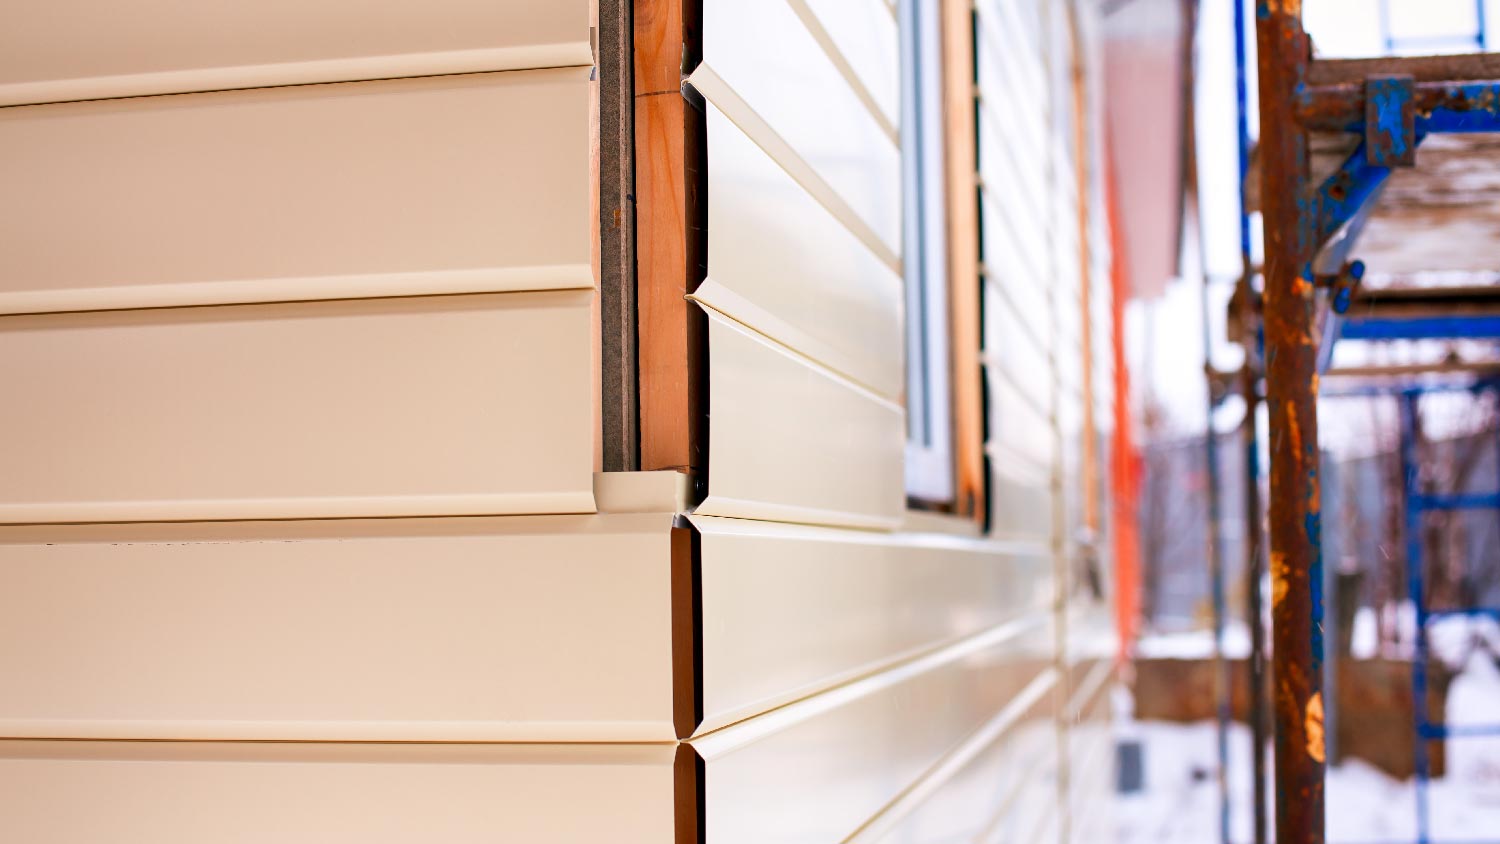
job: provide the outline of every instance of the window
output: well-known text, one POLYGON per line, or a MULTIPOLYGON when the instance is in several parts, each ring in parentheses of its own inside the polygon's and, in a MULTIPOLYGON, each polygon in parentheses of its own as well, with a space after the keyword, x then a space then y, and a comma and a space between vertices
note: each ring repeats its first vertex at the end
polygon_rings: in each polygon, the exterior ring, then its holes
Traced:
POLYGON ((906 482, 908 497, 927 504, 946 504, 955 500, 949 312, 946 193, 940 3, 923 0, 902 0, 900 12, 902 81, 901 135, 903 174, 904 218, 903 256, 906 292, 907 414, 906 482))

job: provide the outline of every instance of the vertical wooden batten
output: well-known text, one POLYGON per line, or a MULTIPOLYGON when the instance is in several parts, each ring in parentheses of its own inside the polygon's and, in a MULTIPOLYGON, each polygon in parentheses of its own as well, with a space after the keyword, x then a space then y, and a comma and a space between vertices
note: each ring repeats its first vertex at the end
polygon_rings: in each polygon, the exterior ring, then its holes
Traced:
POLYGON ((1095 542, 1102 526, 1098 474, 1098 432, 1094 396, 1094 367, 1093 276, 1092 230, 1091 172, 1088 89, 1077 10, 1070 6, 1068 10, 1069 37, 1073 46, 1071 68, 1074 127, 1074 167, 1077 190, 1077 223, 1078 227, 1081 358, 1082 362, 1083 428, 1081 483, 1084 527, 1088 530, 1090 543, 1095 542))
POLYGON ((699 490, 706 461, 704 317, 686 298, 704 277, 705 258, 702 195, 703 114, 684 97, 682 79, 698 63, 700 14, 695 0, 635 0, 634 15, 637 266, 637 306, 640 470, 679 470, 699 475, 699 490))
POLYGON ((951 343, 955 512, 984 524, 988 519, 985 415, 981 361, 981 299, 977 146, 975 114, 974 26, 972 4, 963 0, 943 0, 942 17, 943 80, 946 147, 951 343))

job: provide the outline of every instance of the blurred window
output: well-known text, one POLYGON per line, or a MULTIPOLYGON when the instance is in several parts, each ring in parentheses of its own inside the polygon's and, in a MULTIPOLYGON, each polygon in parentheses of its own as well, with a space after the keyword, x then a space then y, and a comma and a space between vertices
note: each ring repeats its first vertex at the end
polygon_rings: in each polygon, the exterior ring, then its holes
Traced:
POLYGON ((922 0, 901 1, 902 108, 901 113, 904 213, 903 253, 906 288, 907 493, 911 498, 930 503, 952 503, 954 496, 953 419, 951 392, 948 303, 941 44, 939 3, 922 0))

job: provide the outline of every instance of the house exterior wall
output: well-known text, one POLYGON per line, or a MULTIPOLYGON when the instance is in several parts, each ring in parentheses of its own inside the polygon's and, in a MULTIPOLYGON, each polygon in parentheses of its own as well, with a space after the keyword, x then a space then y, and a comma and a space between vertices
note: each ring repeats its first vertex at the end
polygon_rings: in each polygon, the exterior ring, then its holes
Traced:
POLYGON ((598 443, 592 154, 591 3, 585 0, 203 3, 137 0, 17 9, 0 36, 0 239, 0 384, 0 584, 0 839, 20 841, 668 841, 676 833, 672 538, 677 482, 624 491, 595 473, 598 443))
MULTIPOLYGON (((242 4, 210 14, 183 0, 133 0, 72 19, 30 10, 0 40, 0 382, 0 779, 0 838, 59 842, 132 841, 925 842, 951 838, 1086 841, 1101 816, 1112 648, 1086 562, 1108 524, 1088 521, 1090 402, 1107 410, 1108 264, 1093 147, 1076 155, 1077 66, 1091 67, 1090 5, 1048 0, 982 0, 975 15, 976 195, 982 223, 990 526, 907 507, 898 18, 886 0, 701 0, 701 55, 676 95, 701 113, 707 266, 688 299, 702 330, 707 472, 600 473, 599 349, 592 5, 588 0, 242 4)), ((637 178, 657 151, 637 138, 637 178)))

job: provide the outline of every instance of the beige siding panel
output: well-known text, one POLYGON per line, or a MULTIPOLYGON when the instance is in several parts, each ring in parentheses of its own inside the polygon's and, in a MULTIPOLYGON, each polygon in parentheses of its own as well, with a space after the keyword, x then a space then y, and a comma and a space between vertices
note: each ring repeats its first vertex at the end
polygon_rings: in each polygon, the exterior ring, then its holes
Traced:
POLYGON ((400 741, 669 741, 673 739, 670 547, 671 514, 639 515, 17 527, 0 529, 0 672, 7 690, 0 698, 0 735, 12 737, 400 741))
POLYGON ((904 388, 901 278, 850 233, 716 108, 707 104, 709 171, 708 276, 694 298, 897 402, 904 388))
POLYGON ((777 842, 783 844, 844 841, 1008 702, 1050 662, 1048 616, 1040 614, 975 636, 945 650, 692 741, 694 747, 705 759, 706 840, 718 844, 777 842))
POLYGON ((692 518, 701 535, 702 678, 705 718, 699 732, 706 732, 862 675, 1046 606, 1051 600, 1051 564, 1046 545, 998 542, 928 534, 883 534, 698 516, 692 518))
POLYGON ((1002 209, 999 199, 991 200, 987 189, 982 193, 981 220, 986 277, 1021 319, 1024 330, 1041 346, 1045 346, 1050 338, 1048 331, 1051 315, 1046 286, 1052 275, 1052 262, 1046 256, 1046 232, 1032 224, 1017 224, 1027 212, 1011 202, 1002 209))
POLYGON ((988 385, 990 392, 990 442, 1028 456, 1039 467, 1046 466, 1054 431, 1051 421, 1044 410, 1039 410, 1030 396, 1017 387, 1013 379, 996 368, 988 368, 988 385))
POLYGON ((1027 789, 1027 780, 1047 778, 1047 759, 1055 759, 1055 706, 1057 671, 1047 668, 953 754, 935 776, 901 798, 852 839, 848 844, 944 844, 1018 839, 1006 828, 1025 810, 1018 803, 1027 789))
POLYGON ((992 472, 991 502, 992 530, 995 536, 1042 542, 1050 542, 1052 529, 1051 495, 1048 474, 1051 449, 1036 455, 1024 455, 1004 445, 992 443, 987 446, 992 472))
POLYGON ((419 841, 465 844, 524 842, 531 844, 598 844, 602 842, 671 842, 673 838, 673 746, 509 745, 362 745, 0 741, 0 839, 31 844, 265 844, 269 842, 317 842, 321 844, 408 844, 419 841))
POLYGON ((1039 30, 1035 19, 1044 0, 980 0, 975 5, 979 55, 1005 60, 1018 79, 1017 92, 1036 97, 1038 103, 1046 102, 1046 73, 1039 30))
POLYGON ((0 109, 0 314, 357 297, 591 287, 588 69, 564 69, 191 95, 0 109))
POLYGON ((983 345, 986 363, 1009 379, 1024 396, 1031 406, 1045 415, 1050 409, 1050 363, 1044 338, 1046 334, 1046 313, 1021 314, 1012 295, 1018 286, 987 278, 983 292, 985 312, 983 345))
POLYGON ((762 123, 835 194, 830 198, 819 186, 804 184, 823 202, 833 199, 851 209, 858 220, 845 220, 868 228, 891 253, 899 254, 901 241, 901 175, 898 142, 862 102, 841 72, 785 0, 749 3, 742 0, 705 0, 703 11, 703 64, 688 80, 801 180, 796 164, 766 136, 762 123))
POLYGON ((901 407, 862 388, 709 309, 710 472, 708 498, 695 510, 698 514, 838 526, 895 529, 902 519, 905 502, 903 474, 904 416, 901 407))
POLYGON ((198 2, 191 0, 84 0, 66 3, 12 3, 0 32, 0 105, 413 76, 591 64, 589 0, 430 0, 421 4, 396 0, 258 0, 254 3, 198 2))
POLYGON ((988 128, 1005 133, 1015 142, 1023 143, 1029 155, 1035 156, 1045 148, 1048 116, 1046 74, 1035 45, 1027 42, 1013 30, 1007 30, 983 4, 977 7, 977 29, 975 69, 983 108, 994 120, 988 128))
POLYGON ((14 316, 0 322, 0 522, 134 521, 591 512, 594 438, 590 292, 576 291, 14 316))
POLYGON ((881 115, 893 127, 899 124, 900 78, 899 33, 896 19, 884 5, 883 0, 789 0, 789 4, 802 15, 804 9, 812 14, 818 25, 827 35, 838 55, 844 58, 863 89, 868 92, 881 115))
POLYGON ((1045 210, 1051 199, 1051 193, 1047 188, 1045 162, 1039 152, 1043 143, 1032 137, 1042 129, 1025 117, 1014 113, 1019 104, 991 97, 981 103, 978 146, 979 168, 986 184, 997 187, 1021 202, 1030 212, 1023 222, 1040 226, 1046 219, 1045 210))
MULTIPOLYGON (((1062 810, 1058 786, 1059 760, 1056 721, 1039 719, 1025 725, 1015 736, 1011 745, 1001 750, 1000 791, 992 798, 995 811, 982 828, 979 836, 971 840, 978 844, 1010 844, 1014 842, 1034 842, 1045 844, 1058 840, 1055 831, 1062 810)), ((1088 844, 1101 844, 1112 839, 1104 838, 1088 844)))
POLYGON ((1093 844, 1101 838, 1100 829, 1107 826, 1112 817, 1111 809, 1114 784, 1114 758, 1112 752, 1114 745, 1107 695, 1103 695, 1071 730, 1075 749, 1071 765, 1069 810, 1073 817, 1074 841, 1080 844, 1093 844))

